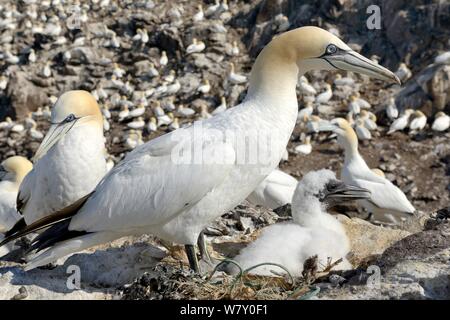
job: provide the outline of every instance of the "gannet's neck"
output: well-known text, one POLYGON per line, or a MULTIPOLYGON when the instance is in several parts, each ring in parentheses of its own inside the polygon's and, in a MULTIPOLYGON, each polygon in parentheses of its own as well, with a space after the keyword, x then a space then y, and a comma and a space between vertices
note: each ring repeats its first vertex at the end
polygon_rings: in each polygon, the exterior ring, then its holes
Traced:
POLYGON ((253 99, 265 102, 265 105, 280 109, 284 107, 284 102, 297 101, 296 94, 296 86, 299 73, 303 74, 293 59, 289 59, 283 56, 279 51, 277 46, 268 45, 259 55, 251 71, 250 82, 246 100, 253 99))
POLYGON ((353 129, 349 126, 350 127, 345 128, 345 135, 339 135, 338 138, 338 143, 344 148, 345 152, 345 163, 347 163, 356 158, 359 157, 358 146, 358 139, 356 134, 353 129))

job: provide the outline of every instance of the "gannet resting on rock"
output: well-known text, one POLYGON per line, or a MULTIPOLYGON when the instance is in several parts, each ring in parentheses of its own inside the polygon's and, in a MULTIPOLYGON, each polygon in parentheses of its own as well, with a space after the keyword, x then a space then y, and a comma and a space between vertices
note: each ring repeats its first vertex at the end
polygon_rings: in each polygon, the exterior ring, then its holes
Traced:
POLYGON ((332 131, 337 134, 339 145, 345 149, 345 162, 341 174, 341 178, 344 182, 370 190, 371 194, 370 199, 366 200, 360 200, 361 205, 374 215, 375 220, 385 222, 397 224, 399 219, 414 215, 415 209, 401 190, 385 178, 380 176, 372 171, 358 152, 358 139, 353 129, 345 119, 341 118, 335 118, 329 125, 320 127, 320 131, 332 131))
MULTIPOLYGON (((21 218, 21 217, 16 208, 16 200, 19 187, 23 179, 32 168, 32 163, 23 157, 17 156, 13 156, 3 161, 0 166, 0 241, 3 237, 2 234, 10 230, 21 218)), ((8 253, 11 247, 6 246, 0 249, 0 257, 8 253)))
POLYGON ((443 131, 447 130, 450 126, 450 116, 447 115, 443 112, 437 112, 435 116, 435 119, 432 125, 432 130, 440 132, 443 131))
POLYGON ((168 241, 185 244, 191 267, 198 271, 198 263, 194 247, 201 231, 212 221, 242 202, 277 166, 284 152, 296 122, 298 110, 296 87, 298 76, 314 69, 334 70, 339 69, 357 72, 392 82, 399 82, 393 73, 353 51, 342 41, 325 30, 315 27, 302 27, 277 36, 260 53, 253 66, 247 96, 241 104, 224 112, 154 139, 138 147, 108 173, 91 194, 62 210, 5 239, 0 245, 27 233, 51 225, 34 243, 34 249, 46 250, 33 258, 26 269, 31 269, 72 253, 125 236, 149 233, 168 241), (258 154, 247 154, 239 142, 248 139, 262 139, 271 143, 259 143, 258 154), (233 132, 233 140, 223 138, 233 132), (195 152, 189 159, 193 145, 195 152))
MULTIPOLYGON (((257 264, 270 262, 279 264, 287 268, 290 274, 295 277, 301 276, 305 260, 317 254, 319 269, 325 269, 330 258, 333 263, 342 258, 342 262, 336 265, 335 270, 342 270, 351 269, 351 265, 345 257, 350 250, 350 243, 343 227, 336 218, 327 213, 327 208, 339 204, 358 199, 367 199, 371 193, 365 189, 345 184, 337 180, 334 173, 328 170, 321 170, 314 172, 309 172, 297 185, 292 202, 292 212, 293 222, 274 224, 264 229, 260 237, 241 251, 234 259, 244 270, 257 264)), ((282 269, 272 265, 265 265, 253 269, 250 273, 273 276, 272 269, 278 273, 286 273, 282 269)), ((237 266, 229 265, 229 271, 233 273, 237 272, 237 266)))
POLYGON ((256 205, 259 205, 271 209, 275 209, 284 205, 292 202, 292 198, 298 181, 290 175, 278 169, 276 169, 266 177, 247 198, 248 201, 256 205))
POLYGON ((388 135, 391 134, 396 131, 400 131, 405 129, 408 126, 409 120, 410 117, 413 112, 413 110, 411 109, 406 109, 403 114, 392 123, 387 133, 388 135))
POLYGON ((49 130, 34 156, 34 167, 21 183, 17 200, 17 209, 23 216, 23 220, 19 221, 14 228, 14 232, 46 216, 71 204, 92 191, 106 172, 106 162, 104 156, 103 118, 95 99, 86 91, 68 91, 60 96, 52 110, 51 123, 49 130))
POLYGON ((394 120, 394 119, 398 118, 398 110, 395 101, 394 97, 390 97, 388 102, 386 106, 386 114, 390 120, 394 120))
POLYGON ((425 126, 427 122, 427 118, 423 112, 419 110, 416 110, 412 115, 413 119, 411 121, 409 125, 410 130, 416 132, 414 131, 419 131, 423 129, 425 126))

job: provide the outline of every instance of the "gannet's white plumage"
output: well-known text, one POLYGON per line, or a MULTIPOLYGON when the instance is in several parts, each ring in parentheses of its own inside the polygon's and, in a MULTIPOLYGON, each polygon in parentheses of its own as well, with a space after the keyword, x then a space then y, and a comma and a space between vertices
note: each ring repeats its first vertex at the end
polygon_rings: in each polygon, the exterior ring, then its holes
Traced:
POLYGON ((345 151, 345 160, 341 175, 341 179, 346 183, 368 189, 371 193, 370 199, 358 201, 369 211, 373 213, 376 220, 381 222, 394 223, 398 223, 400 219, 413 214, 415 209, 401 190, 384 177, 380 176, 372 171, 358 152, 358 139, 353 129, 345 119, 337 118, 331 122, 331 130, 337 134, 338 138, 338 142, 345 151))
POLYGON ((51 120, 52 124, 34 157, 34 167, 21 184, 17 201, 19 210, 23 215, 26 223, 29 224, 45 216, 69 205, 92 191, 106 172, 106 162, 104 156, 103 117, 95 100, 87 91, 69 91, 60 96, 52 110, 51 120))
POLYGON ((441 132, 447 130, 450 126, 450 116, 447 115, 443 112, 437 112, 435 116, 435 120, 433 122, 432 126, 432 130, 441 132))
MULTIPOLYGON (((124 160, 113 168, 98 185, 92 195, 64 210, 56 218, 67 217, 44 232, 42 237, 35 242, 35 248, 47 250, 31 261, 28 268, 33 268, 68 254, 127 235, 149 233, 169 241, 185 244, 190 258, 191 266, 195 268, 196 257, 192 250, 202 229, 214 219, 242 202, 277 166, 285 150, 296 121, 298 108, 296 93, 296 85, 299 74, 316 69, 356 71, 388 81, 399 81, 393 73, 353 51, 342 41, 325 30, 315 27, 302 27, 275 37, 260 53, 252 69, 247 97, 240 105, 186 128, 182 128, 145 143, 128 154, 124 160), (244 162, 237 141, 243 141, 245 137, 261 139, 263 135, 270 138, 271 144, 261 144, 257 152, 265 157, 254 164, 254 157, 244 162), (216 159, 221 159, 221 163, 192 163, 178 164, 173 155, 186 154, 197 142, 196 157, 200 154, 214 154, 216 159), (233 132, 235 139, 224 139, 224 133, 233 132), (204 129, 200 132, 194 132, 199 125, 204 129), (73 238, 66 239, 69 231, 73 238)), ((50 223, 46 220, 33 225, 28 231, 50 223)), ((19 237, 24 233, 20 233, 10 236, 6 241, 19 237)))
POLYGON ((290 175, 278 169, 276 169, 266 177, 246 199, 255 205, 259 205, 271 209, 275 209, 284 205, 292 202, 292 198, 298 181, 290 175))
MULTIPOLYGON (((0 166, 0 241, 3 237, 2 234, 10 230, 21 218, 21 217, 16 208, 16 200, 20 184, 24 178, 32 168, 32 163, 25 158, 20 156, 13 156, 3 161, 0 166)), ((8 253, 13 247, 8 244, 8 246, 0 247, 0 257, 8 253)))
MULTIPOLYGON (((345 201, 345 193, 353 190, 353 197, 358 198, 357 189, 346 189, 337 181, 334 173, 328 170, 321 170, 309 173, 297 184, 292 203, 292 212, 293 222, 275 224, 264 229, 260 237, 241 251, 234 259, 244 269, 266 262, 276 263, 285 267, 294 276, 301 276, 305 260, 315 255, 318 256, 319 268, 324 269, 327 265, 329 257, 333 262, 341 258, 344 260, 335 267, 341 270, 349 269, 351 265, 346 258, 350 248, 349 240, 343 227, 336 218, 327 213, 327 205, 345 201), (340 188, 345 192, 335 192, 340 188)), ((285 273, 282 269, 272 265, 263 265, 250 272, 262 275, 273 275, 271 269, 279 273, 285 273)), ((359 195, 366 198, 369 193, 359 189, 359 195)), ((235 272, 237 268, 230 266, 231 272, 235 272)))

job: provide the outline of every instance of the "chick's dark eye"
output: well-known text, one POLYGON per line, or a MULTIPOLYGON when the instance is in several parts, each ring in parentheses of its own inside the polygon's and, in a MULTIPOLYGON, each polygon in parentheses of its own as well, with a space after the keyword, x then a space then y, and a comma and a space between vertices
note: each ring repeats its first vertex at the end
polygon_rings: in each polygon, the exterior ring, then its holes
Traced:
POLYGON ((331 44, 327 46, 326 51, 327 54, 333 54, 337 52, 337 47, 335 45, 331 44))
POLYGON ((327 190, 329 191, 333 191, 338 187, 338 183, 336 182, 331 182, 327 184, 327 190))

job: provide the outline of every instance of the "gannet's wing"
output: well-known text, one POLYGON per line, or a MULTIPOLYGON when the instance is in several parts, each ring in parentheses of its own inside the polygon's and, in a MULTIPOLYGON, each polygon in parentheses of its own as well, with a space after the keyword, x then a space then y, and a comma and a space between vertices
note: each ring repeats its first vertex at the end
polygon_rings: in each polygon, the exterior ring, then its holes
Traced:
POLYGON ((176 132, 159 137, 139 147, 128 155, 121 163, 112 169, 96 188, 94 193, 76 215, 72 219, 69 230, 79 230, 91 232, 110 230, 124 230, 165 223, 177 215, 193 206, 207 194, 224 181, 235 164, 235 153, 232 146, 217 139, 211 139, 211 133, 205 142, 197 146, 192 159, 185 161, 178 159, 176 155, 190 153, 194 148, 193 143, 201 141, 202 137, 191 138, 192 130, 186 129, 177 133, 182 133, 182 141, 177 141, 172 134, 176 132), (217 161, 206 162, 195 158, 199 156, 198 151, 203 155, 204 160, 212 155, 217 161))
POLYGON ((357 186, 365 188, 371 191, 371 197, 369 201, 373 203, 377 207, 395 211, 413 213, 415 210, 402 191, 388 180, 385 178, 381 177, 370 171, 363 174, 358 174, 352 177, 353 183, 357 186))

